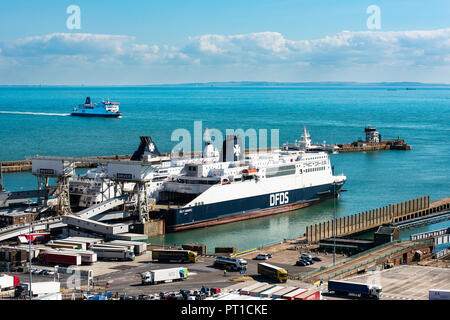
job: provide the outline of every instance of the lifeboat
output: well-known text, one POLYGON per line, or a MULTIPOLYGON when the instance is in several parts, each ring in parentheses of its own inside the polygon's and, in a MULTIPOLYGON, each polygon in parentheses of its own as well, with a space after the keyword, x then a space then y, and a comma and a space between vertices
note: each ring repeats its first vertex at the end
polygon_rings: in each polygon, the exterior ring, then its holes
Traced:
POLYGON ((254 175, 259 171, 256 169, 245 169, 240 173, 247 175, 254 175))

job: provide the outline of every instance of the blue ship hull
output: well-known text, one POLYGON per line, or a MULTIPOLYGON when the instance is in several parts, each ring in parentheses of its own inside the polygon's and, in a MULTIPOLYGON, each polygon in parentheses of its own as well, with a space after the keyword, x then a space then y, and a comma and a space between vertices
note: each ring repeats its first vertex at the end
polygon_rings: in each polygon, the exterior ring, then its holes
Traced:
POLYGON ((326 184, 312 187, 281 191, 281 193, 288 192, 289 196, 289 203, 275 206, 271 206, 270 201, 270 194, 266 194, 252 197, 195 206, 196 207, 174 209, 168 210, 165 215, 165 226, 166 232, 171 232, 214 225, 260 217, 298 209, 311 205, 315 203, 338 195, 344 183, 334 185, 332 184, 326 184))
POLYGON ((72 112, 71 114, 72 116, 91 117, 101 117, 112 118, 116 118, 121 117, 122 114, 120 113, 86 113, 76 112, 72 112))

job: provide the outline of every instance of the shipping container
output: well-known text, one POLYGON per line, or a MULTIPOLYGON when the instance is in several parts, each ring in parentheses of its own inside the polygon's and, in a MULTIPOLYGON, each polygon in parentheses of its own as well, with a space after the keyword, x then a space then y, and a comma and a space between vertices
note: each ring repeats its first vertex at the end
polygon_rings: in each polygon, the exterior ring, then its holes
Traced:
POLYGON ((259 282, 255 283, 243 288, 240 290, 240 294, 247 295, 249 295, 251 291, 260 287, 267 285, 269 283, 262 282, 259 282))
POLYGON ((274 287, 274 285, 272 284, 268 284, 254 289, 249 292, 249 295, 254 296, 260 296, 261 293, 265 291, 274 287))
POLYGON ((321 291, 317 289, 312 289, 294 297, 294 300, 321 300, 321 291))
POLYGON ((275 286, 273 287, 268 290, 263 291, 265 292, 261 292, 259 296, 264 297, 273 297, 273 293, 279 291, 285 287, 279 286, 275 286))
POLYGON ((294 300, 295 297, 307 291, 307 289, 298 288, 298 289, 292 291, 283 295, 282 298, 285 299, 290 300, 294 300))
POLYGON ((39 257, 40 261, 48 263, 58 264, 65 265, 77 265, 75 266, 81 265, 81 258, 82 257, 77 254, 64 253, 56 252, 42 252, 39 257))
POLYGON ((272 294, 272 298, 282 298, 282 296, 297 289, 300 289, 297 287, 281 287, 283 288, 277 291, 272 294))

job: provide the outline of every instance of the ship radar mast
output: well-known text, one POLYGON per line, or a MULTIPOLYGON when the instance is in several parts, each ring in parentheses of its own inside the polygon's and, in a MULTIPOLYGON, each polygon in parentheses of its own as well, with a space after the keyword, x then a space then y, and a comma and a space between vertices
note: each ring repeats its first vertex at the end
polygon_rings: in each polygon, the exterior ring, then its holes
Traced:
POLYGON ((301 137, 302 138, 300 142, 301 147, 306 150, 311 147, 311 138, 309 132, 306 131, 306 126, 303 126, 303 133, 301 137))

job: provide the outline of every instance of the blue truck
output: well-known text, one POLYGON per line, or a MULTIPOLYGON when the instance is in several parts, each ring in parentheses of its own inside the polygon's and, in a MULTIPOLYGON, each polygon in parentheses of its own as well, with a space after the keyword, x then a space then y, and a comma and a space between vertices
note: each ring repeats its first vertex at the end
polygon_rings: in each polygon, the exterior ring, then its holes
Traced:
POLYGON ((337 294, 348 294, 350 293, 362 296, 363 297, 367 297, 371 298, 380 299, 381 297, 382 290, 381 286, 375 285, 365 284, 346 281, 332 280, 328 280, 328 291, 333 292, 337 294))

